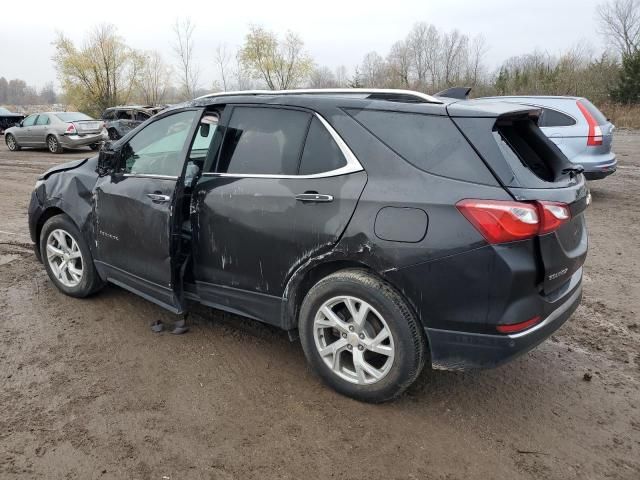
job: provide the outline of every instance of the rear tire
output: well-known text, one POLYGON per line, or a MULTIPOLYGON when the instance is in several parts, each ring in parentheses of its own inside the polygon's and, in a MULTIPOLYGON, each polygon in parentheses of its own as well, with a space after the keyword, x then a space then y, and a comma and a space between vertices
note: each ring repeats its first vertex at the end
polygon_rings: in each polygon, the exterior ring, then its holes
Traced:
POLYGON ((66 214, 59 214, 48 219, 43 226, 40 237, 40 250, 44 265, 50 279, 59 290, 72 297, 83 298, 93 293, 102 287, 103 283, 95 268, 90 250, 88 245, 71 219, 66 214))
POLYGON ((112 128, 108 130, 108 135, 110 140, 114 141, 120 139, 120 136, 116 130, 112 128))
POLYGON ((337 272, 322 279, 308 292, 302 304, 299 317, 299 332, 304 353, 313 370, 328 384, 340 393, 364 402, 379 403, 394 399, 415 381, 425 364, 428 353, 425 336, 420 325, 402 296, 388 283, 364 270, 350 269, 337 272))
POLYGON ((53 135, 49 135, 46 140, 48 149, 51 153, 57 154, 61 154, 64 150, 57 138, 53 135))
POLYGON ((20 151, 21 147, 17 142, 15 138, 12 134, 6 134, 5 138, 5 142, 7 146, 10 151, 20 151))

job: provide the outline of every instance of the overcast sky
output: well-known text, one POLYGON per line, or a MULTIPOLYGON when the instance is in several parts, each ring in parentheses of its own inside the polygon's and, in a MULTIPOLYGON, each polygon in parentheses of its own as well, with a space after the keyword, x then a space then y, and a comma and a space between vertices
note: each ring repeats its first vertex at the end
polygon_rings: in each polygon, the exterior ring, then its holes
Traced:
POLYGON ((176 18, 190 16, 195 23, 196 59, 201 66, 201 87, 210 87, 216 75, 213 60, 215 46, 223 42, 234 48, 241 44, 249 24, 259 24, 278 32, 293 30, 301 35, 309 52, 318 63, 334 67, 344 64, 351 70, 367 52, 375 50, 385 56, 392 43, 404 37, 415 22, 424 21, 434 24, 441 31, 456 28, 471 37, 482 33, 486 38, 489 48, 486 58, 487 64, 493 68, 506 58, 538 49, 554 53, 578 44, 589 43, 596 51, 603 50, 603 41, 596 31, 595 8, 601 0, 537 0, 530 2, 507 0, 404 0, 386 1, 325 0, 315 1, 194 0, 154 1, 118 0, 63 3, 39 0, 9 1, 10 11, 3 7, 0 17, 0 76, 22 79, 38 87, 57 78, 51 59, 53 52, 52 42, 58 29, 74 40, 80 41, 95 24, 103 22, 116 24, 120 34, 135 48, 159 50, 167 61, 174 62, 171 47, 173 39, 172 26, 176 18))

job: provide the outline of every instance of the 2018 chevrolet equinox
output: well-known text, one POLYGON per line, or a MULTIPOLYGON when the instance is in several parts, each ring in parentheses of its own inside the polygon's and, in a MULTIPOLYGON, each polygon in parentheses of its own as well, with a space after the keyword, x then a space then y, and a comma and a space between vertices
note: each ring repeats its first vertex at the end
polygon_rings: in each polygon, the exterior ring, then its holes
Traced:
POLYGON ((510 103, 440 99, 412 91, 351 89, 235 92, 205 96, 156 115, 118 141, 106 144, 97 157, 60 165, 40 176, 28 208, 31 238, 52 282, 65 294, 85 298, 109 281, 179 314, 193 302, 236 313, 292 331, 297 329, 307 360, 318 375, 339 392, 364 401, 379 402, 395 398, 415 380, 426 363, 436 369, 460 370, 498 365, 536 346, 564 323, 580 303, 583 265, 588 248, 584 214, 591 198, 580 167, 571 163, 537 126, 539 109, 510 103))

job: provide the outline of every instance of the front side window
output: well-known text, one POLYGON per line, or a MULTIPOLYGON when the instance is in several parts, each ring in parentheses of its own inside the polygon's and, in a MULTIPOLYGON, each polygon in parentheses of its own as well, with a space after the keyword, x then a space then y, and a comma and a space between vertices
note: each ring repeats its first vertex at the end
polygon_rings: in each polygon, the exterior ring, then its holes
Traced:
POLYGON ((28 116, 23 122, 23 125, 24 127, 33 126, 38 116, 37 114, 36 114, 28 116))
POLYGON ((277 175, 296 175, 302 148, 311 117, 309 113, 290 109, 257 107, 235 107, 226 130, 225 138, 217 170, 222 173, 277 175))
POLYGON ((123 147, 122 160, 125 173, 134 174, 147 174, 177 177, 181 174, 184 159, 182 153, 194 120, 198 113, 197 111, 185 111, 168 116, 149 124, 137 134, 123 147))
POLYGON ((36 123, 36 125, 47 125, 49 122, 49 117, 46 115, 40 115, 37 120, 36 123))

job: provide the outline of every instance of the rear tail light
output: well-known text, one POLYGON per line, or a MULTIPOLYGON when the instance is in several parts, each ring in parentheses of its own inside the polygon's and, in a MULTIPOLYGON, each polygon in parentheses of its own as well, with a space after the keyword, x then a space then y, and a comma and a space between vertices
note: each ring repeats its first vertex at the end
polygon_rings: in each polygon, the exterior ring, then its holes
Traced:
POLYGON ((548 233, 558 229, 563 224, 569 220, 571 216, 568 206, 565 204, 553 202, 538 202, 539 209, 542 220, 539 233, 540 235, 548 233))
POLYGON ((75 125, 72 123, 70 123, 66 129, 66 133, 69 134, 73 134, 77 133, 77 131, 75 125))
POLYGON ((530 203, 510 201, 465 199, 456 204, 457 208, 491 245, 527 239, 554 231, 570 219, 570 212, 567 205, 554 202, 539 201, 530 203))
POLYGON ((603 144, 603 137, 601 128, 598 124, 596 120, 586 107, 578 100, 576 103, 588 124, 589 129, 588 131, 587 146, 598 146, 603 144))
POLYGON ((532 318, 523 322, 512 324, 504 324, 496 326, 497 331, 501 333, 517 333, 525 330, 532 327, 540 322, 542 319, 539 315, 532 318))

